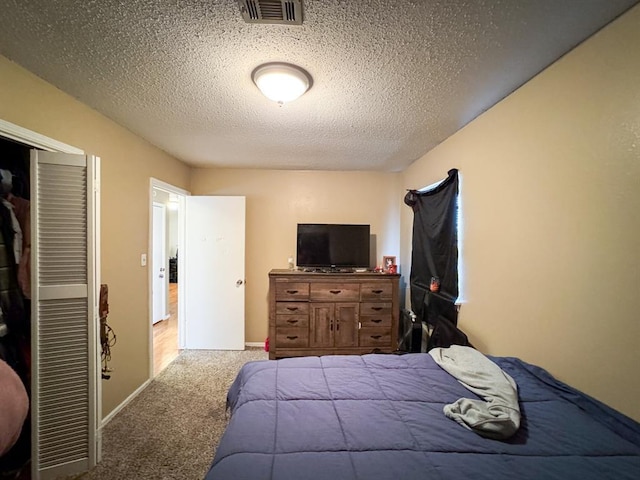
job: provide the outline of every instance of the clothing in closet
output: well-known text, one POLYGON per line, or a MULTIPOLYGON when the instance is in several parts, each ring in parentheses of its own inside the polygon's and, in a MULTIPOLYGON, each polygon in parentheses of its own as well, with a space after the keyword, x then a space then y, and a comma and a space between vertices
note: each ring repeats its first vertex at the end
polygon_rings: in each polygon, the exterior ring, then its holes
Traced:
MULTIPOLYGON (((26 176, 26 166, 15 174, 12 170, 0 168, 0 359, 13 369, 21 381, 27 394, 30 394, 31 372, 31 362, 30 295, 30 203, 28 197, 28 189, 20 188, 14 194, 14 180, 26 176), (27 192, 27 198, 17 195, 27 192)), ((30 417, 27 415, 20 435, 13 447, 0 457, 0 478, 7 478, 28 467, 31 451, 30 417)), ((23 179, 17 182, 22 187, 29 185, 23 179)))

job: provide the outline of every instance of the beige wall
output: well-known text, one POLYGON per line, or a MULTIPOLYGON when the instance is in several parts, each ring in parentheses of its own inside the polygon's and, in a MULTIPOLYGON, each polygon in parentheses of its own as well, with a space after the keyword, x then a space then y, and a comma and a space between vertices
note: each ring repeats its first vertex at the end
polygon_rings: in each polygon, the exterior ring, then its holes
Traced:
MULTIPOLYGON (((460 324, 480 350, 492 354, 517 356, 544 367, 561 379, 639 420, 640 340, 640 222, 640 56, 633 48, 640 44, 640 6, 635 8, 576 49, 404 171, 404 187, 420 187, 444 177, 448 169, 456 166, 461 172, 464 215, 464 253, 466 273, 466 303, 461 307, 460 324)), ((406 207, 402 212, 402 243, 405 262, 410 244, 411 214, 406 207)))
POLYGON ((140 255, 148 250, 150 176, 184 188, 188 186, 189 168, 93 110, 4 58, 0 56, 0 118, 101 157, 101 239, 102 283, 108 283, 110 311, 108 321, 117 335, 117 343, 112 349, 113 358, 110 365, 114 370, 111 380, 103 381, 103 415, 108 414, 149 378, 149 345, 148 341, 149 321, 148 278, 147 267, 140 267, 140 255))
POLYGON ((361 172, 278 171, 220 169, 198 169, 193 171, 190 190, 195 195, 241 195, 246 197, 246 338, 247 342, 264 342, 268 329, 268 272, 274 268, 287 268, 287 257, 296 253, 296 223, 359 223, 371 225, 371 233, 376 236, 375 258, 380 262, 382 255, 399 255, 399 208, 400 174, 361 172))

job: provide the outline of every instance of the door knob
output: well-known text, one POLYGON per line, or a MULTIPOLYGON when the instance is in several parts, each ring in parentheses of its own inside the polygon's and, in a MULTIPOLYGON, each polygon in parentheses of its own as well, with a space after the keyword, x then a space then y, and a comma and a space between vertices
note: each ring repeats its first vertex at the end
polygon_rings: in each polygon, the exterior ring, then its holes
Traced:
POLYGON ((244 283, 243 280, 240 279, 236 281, 236 285, 239 286, 240 286, 244 283))

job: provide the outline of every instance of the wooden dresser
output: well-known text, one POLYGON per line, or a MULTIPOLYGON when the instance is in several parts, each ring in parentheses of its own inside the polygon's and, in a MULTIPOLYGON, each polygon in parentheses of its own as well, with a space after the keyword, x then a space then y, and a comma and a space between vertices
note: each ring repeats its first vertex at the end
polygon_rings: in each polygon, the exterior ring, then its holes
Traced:
POLYGON ((270 340, 269 359, 285 357, 336 354, 365 354, 373 351, 390 352, 397 350, 397 335, 399 311, 399 274, 392 275, 376 273, 336 273, 306 272, 295 270, 272 270, 269 274, 269 334, 270 340))

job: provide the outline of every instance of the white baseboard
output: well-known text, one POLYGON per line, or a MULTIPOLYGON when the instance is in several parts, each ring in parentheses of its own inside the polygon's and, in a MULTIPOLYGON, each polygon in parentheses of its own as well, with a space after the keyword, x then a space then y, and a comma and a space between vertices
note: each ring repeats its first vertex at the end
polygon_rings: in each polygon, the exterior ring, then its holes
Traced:
POLYGON ((103 428, 128 404, 135 398, 151 383, 151 379, 149 379, 146 381, 131 394, 119 405, 106 416, 102 420, 101 424, 101 428, 103 428))
POLYGON ((264 342, 245 342, 245 346, 248 347, 264 347, 264 342))

